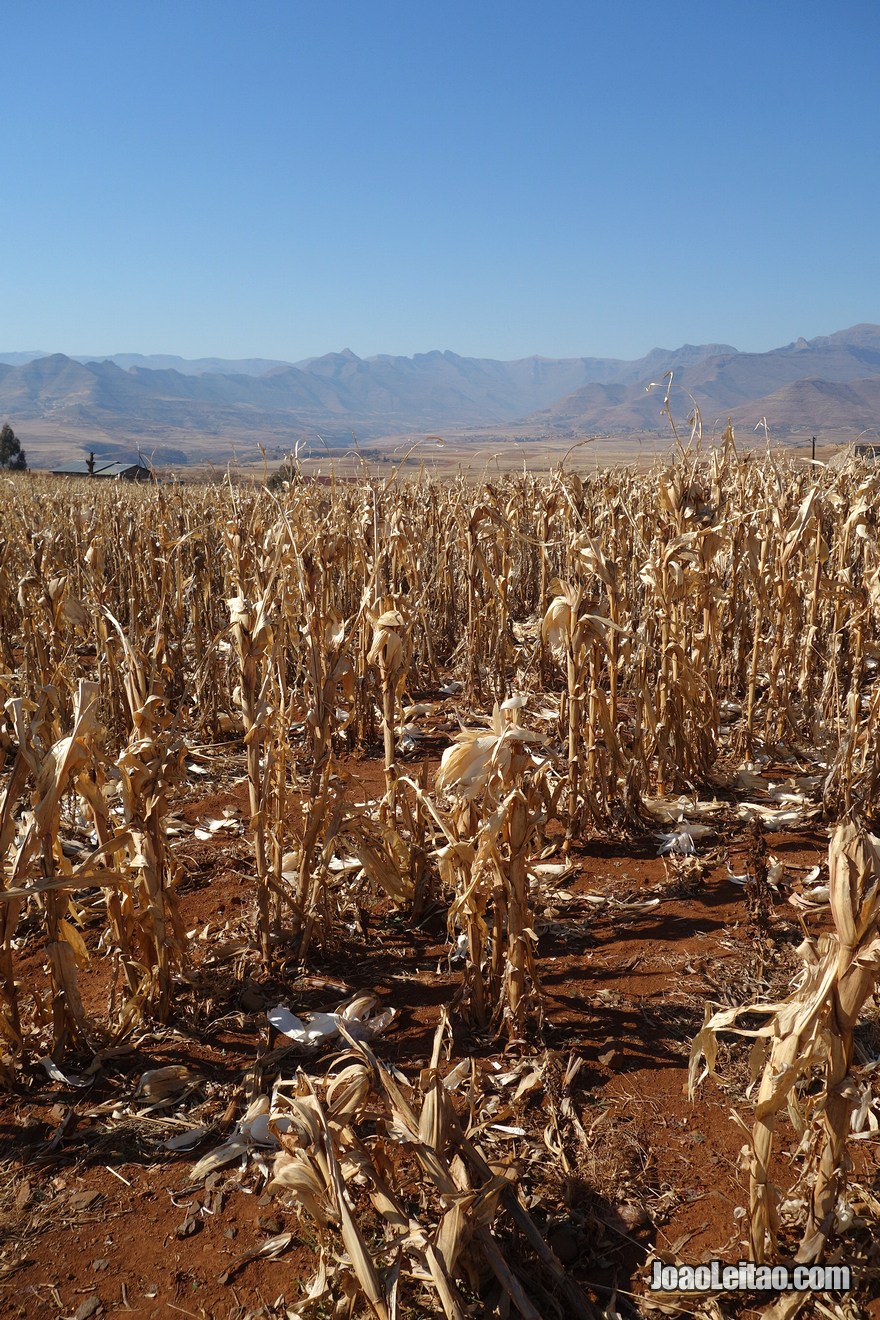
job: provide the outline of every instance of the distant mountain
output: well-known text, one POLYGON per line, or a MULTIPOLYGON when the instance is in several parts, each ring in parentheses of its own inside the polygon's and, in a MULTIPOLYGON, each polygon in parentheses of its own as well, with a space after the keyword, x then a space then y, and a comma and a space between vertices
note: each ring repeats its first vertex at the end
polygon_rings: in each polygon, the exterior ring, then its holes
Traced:
MULTIPOLYGON (((864 390, 791 389, 786 387, 864 382, 880 375, 880 325, 859 325, 847 330, 808 341, 804 339, 760 355, 722 350, 673 369, 670 402, 675 413, 684 416, 697 404, 706 423, 731 414, 734 420, 756 422, 765 415, 773 431, 833 426, 838 429, 860 429, 864 424, 864 390), (839 411, 831 418, 827 401, 831 396, 838 400, 839 411), (810 404, 820 409, 814 417, 810 404)), ((649 381, 625 389, 589 384, 534 415, 530 420, 553 431, 597 430, 624 433, 659 427, 665 384, 654 376, 660 387, 648 392, 649 381)))
POLYGON ((467 358, 439 351, 407 357, 379 356, 363 360, 349 350, 312 359, 301 365, 272 364, 261 375, 216 371, 196 373, 132 364, 126 370, 111 359, 84 362, 58 353, 16 365, 0 364, 0 413, 21 421, 42 419, 73 426, 101 428, 111 432, 123 424, 129 434, 155 438, 169 428, 211 434, 252 429, 288 436, 319 431, 349 444, 352 429, 362 437, 412 429, 510 423, 593 380, 626 381, 641 379, 647 371, 694 364, 718 353, 719 345, 701 348, 690 346, 676 352, 657 350, 639 363, 604 359, 546 359, 537 357, 511 362, 467 358))
POLYGON ((737 425, 753 425, 756 418, 774 419, 770 430, 780 434, 793 430, 851 431, 876 430, 880 424, 880 375, 865 379, 848 381, 800 380, 786 385, 769 396, 733 411, 732 420, 737 425))
POLYGON ((87 434, 109 445, 123 443, 186 454, 189 439, 224 460, 234 444, 258 442, 284 447, 319 436, 330 446, 381 436, 431 430, 517 426, 540 438, 601 433, 622 437, 668 430, 662 402, 668 387, 674 414, 683 420, 696 403, 708 427, 731 415, 735 423, 752 427, 765 416, 773 433, 827 429, 856 432, 877 424, 880 395, 880 325, 860 325, 833 335, 796 342, 764 354, 741 353, 727 344, 685 345, 676 350, 656 349, 639 360, 533 357, 510 362, 462 357, 449 351, 362 359, 348 349, 292 364, 265 359, 222 360, 122 354, 96 361, 55 354, 8 353, 0 356, 0 415, 39 437, 40 429, 80 446, 87 434))
MULTIPOLYGON (((187 359, 172 355, 146 355, 127 353, 113 355, 102 360, 109 361, 125 370, 136 367, 154 370, 172 369, 184 375, 214 374, 259 376, 276 367, 290 365, 280 360, 257 358, 250 359, 230 360, 213 357, 196 359, 187 359)), ((78 356, 74 359, 84 363, 97 360, 97 355, 78 356)))
POLYGON ((31 350, 33 351, 25 351, 6 353, 0 353, 0 364, 15 365, 19 365, 27 363, 39 358, 47 356, 44 351, 31 350))
MULTIPOLYGON (((71 360, 84 364, 94 361, 108 361, 126 370, 134 366, 159 370, 169 368, 186 375, 196 375, 205 373, 220 374, 237 374, 258 376, 278 366, 292 365, 279 360, 257 358, 251 359, 231 360, 216 358, 187 359, 173 355, 147 355, 127 353, 106 356, 69 354, 71 360)), ((0 353, 0 364, 19 365, 51 355, 36 350, 16 353, 0 353)))

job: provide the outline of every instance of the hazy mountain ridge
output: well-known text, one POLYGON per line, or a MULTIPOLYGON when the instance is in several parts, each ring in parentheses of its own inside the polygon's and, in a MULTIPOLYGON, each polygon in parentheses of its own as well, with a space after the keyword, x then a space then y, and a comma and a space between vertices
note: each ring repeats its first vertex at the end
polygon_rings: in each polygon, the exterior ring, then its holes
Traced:
MULTIPOLYGON (((259 358, 234 360, 212 357, 196 359, 186 359, 176 355, 162 354, 148 355, 133 353, 108 354, 66 354, 71 360, 83 364, 109 361, 125 370, 135 366, 155 370, 172 369, 186 375, 220 374, 261 375, 275 367, 293 365, 280 360, 259 358)), ((31 350, 15 352, 0 353, 0 364, 23 365, 40 358, 58 355, 40 351, 31 350)))
POLYGON ((734 421, 754 423, 764 416, 776 431, 823 426, 856 430, 865 425, 864 412, 872 380, 880 378, 880 326, 864 324, 810 341, 803 339, 763 354, 728 352, 708 356, 674 372, 671 382, 654 381, 663 387, 648 391, 648 382, 623 390, 591 384, 554 403, 550 408, 535 413, 529 420, 553 431, 581 429, 626 432, 655 429, 662 424, 664 390, 670 388, 670 402, 675 415, 686 416, 697 404, 706 423, 730 415, 734 421), (818 409, 818 402, 834 397, 839 410, 831 417, 827 406, 818 409), (830 391, 819 388, 824 385, 843 387, 830 391))
MULTIPOLYGON (((732 413, 732 421, 739 426, 754 424, 754 416, 772 418, 809 418, 809 428, 817 431, 839 430, 843 416, 847 419, 846 425, 852 431, 872 431, 870 439, 874 440, 880 419, 880 375, 864 379, 849 381, 799 380, 786 385, 772 394, 732 413)), ((786 424, 780 420, 776 424, 777 430, 786 424)), ((796 426, 793 419, 788 425, 796 426)))
POLYGON ((764 354, 742 353, 728 345, 685 345, 675 350, 655 349, 639 360, 532 357, 506 362, 437 351, 406 357, 383 355, 362 359, 348 349, 292 364, 266 359, 179 359, 171 356, 123 354, 97 361, 56 355, 0 354, 0 415, 15 423, 33 421, 160 442, 173 431, 178 447, 188 434, 203 437, 260 433, 286 443, 320 433, 330 443, 349 443, 352 430, 362 439, 410 431, 529 424, 537 437, 597 432, 624 435, 667 430, 662 401, 670 380, 673 412, 683 419, 696 403, 709 427, 721 418, 752 426, 764 415, 773 431, 827 427, 859 430, 875 424, 880 400, 880 326, 865 324, 809 341, 802 339, 764 354))
POLYGON ((85 362, 58 353, 16 365, 0 364, 0 411, 22 419, 50 418, 55 421, 112 428, 115 420, 146 436, 167 425, 211 432, 254 425, 271 430, 320 427, 332 423, 357 428, 362 435, 385 433, 394 428, 485 425, 512 422, 595 379, 636 380, 650 367, 700 359, 718 346, 687 347, 675 353, 657 349, 643 361, 529 358, 508 363, 438 351, 409 357, 380 356, 363 360, 348 350, 312 359, 302 366, 276 363, 259 376, 229 372, 184 373, 173 368, 149 368, 136 364, 124 369, 111 359, 85 362))

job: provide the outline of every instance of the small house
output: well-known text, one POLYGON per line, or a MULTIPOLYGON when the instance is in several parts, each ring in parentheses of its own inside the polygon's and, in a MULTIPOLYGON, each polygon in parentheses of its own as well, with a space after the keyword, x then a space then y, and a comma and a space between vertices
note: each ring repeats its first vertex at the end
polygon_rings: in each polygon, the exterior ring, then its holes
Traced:
POLYGON ((53 475, 68 477, 86 477, 104 479, 111 479, 135 482, 151 481, 153 477, 152 470, 139 462, 125 462, 101 460, 91 456, 86 460, 78 461, 53 470, 53 475))

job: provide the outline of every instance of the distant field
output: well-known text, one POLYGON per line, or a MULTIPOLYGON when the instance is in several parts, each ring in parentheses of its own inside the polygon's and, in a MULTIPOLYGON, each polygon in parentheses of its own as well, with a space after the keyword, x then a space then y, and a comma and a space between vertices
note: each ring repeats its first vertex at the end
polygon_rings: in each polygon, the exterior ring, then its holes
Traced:
MULTIPOLYGON (((621 464, 642 468, 671 455, 676 443, 670 430, 619 436, 542 436, 522 426, 461 431, 415 432, 362 440, 353 435, 350 448, 326 447, 317 435, 299 449, 305 471, 344 476, 372 472, 385 472, 399 464, 447 475, 462 470, 479 475, 483 470, 549 472, 567 455, 566 467, 581 471, 621 464)), ((147 438, 133 433, 79 429, 46 421, 16 423, 13 417, 12 424, 25 449, 31 469, 51 469, 81 459, 92 449, 107 459, 132 457, 138 454, 162 471, 175 472, 181 477, 202 478, 225 470, 227 466, 256 475, 273 471, 294 448, 297 439, 258 431, 215 435, 178 430, 147 438), (168 461, 171 450, 189 459, 168 461)), ((826 459, 857 436, 843 431, 839 436, 822 436, 816 450, 817 458, 826 459)), ((810 435, 794 435, 781 442, 782 448, 807 455, 810 451, 810 435)), ((764 448, 764 437, 738 434, 738 444, 764 448)), ((678 434, 686 442, 690 432, 684 426, 678 434)), ((703 445, 714 443, 708 433, 703 445)))

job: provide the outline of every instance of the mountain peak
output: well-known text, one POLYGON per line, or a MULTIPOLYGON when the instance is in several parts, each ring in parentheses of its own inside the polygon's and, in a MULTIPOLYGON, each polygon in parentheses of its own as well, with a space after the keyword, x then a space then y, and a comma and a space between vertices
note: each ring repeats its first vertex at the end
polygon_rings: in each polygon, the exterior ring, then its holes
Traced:
POLYGON ((84 445, 98 434, 152 441, 173 431, 191 436, 193 447, 211 442, 213 454, 235 435, 248 434, 270 446, 320 434, 331 444, 349 444, 352 429, 361 439, 439 429, 505 428, 527 420, 537 436, 560 434, 577 436, 599 431, 619 436, 662 432, 669 423, 661 415, 657 393, 646 393, 645 385, 673 372, 671 405, 676 416, 685 416, 697 403, 707 429, 729 414, 745 427, 765 414, 772 431, 863 428, 880 383, 880 326, 863 324, 821 338, 803 339, 766 353, 741 353, 727 344, 685 344, 674 350, 656 348, 640 359, 530 357, 512 361, 459 356, 448 348, 405 356, 379 355, 363 360, 349 348, 290 365, 263 359, 189 361, 167 356, 114 355, 95 361, 55 353, 22 363, 20 354, 0 355, 0 413, 12 423, 45 422, 84 445))

